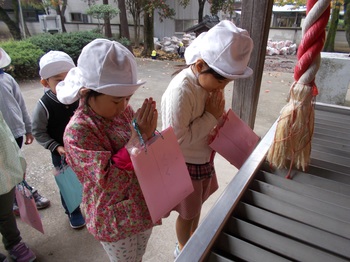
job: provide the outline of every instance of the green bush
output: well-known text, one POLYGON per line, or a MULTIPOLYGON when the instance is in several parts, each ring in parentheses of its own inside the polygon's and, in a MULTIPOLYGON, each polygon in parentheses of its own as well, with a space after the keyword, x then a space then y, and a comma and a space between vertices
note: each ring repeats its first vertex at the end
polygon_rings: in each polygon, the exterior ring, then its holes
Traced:
POLYGON ((39 69, 38 62, 40 58, 44 53, 40 48, 34 45, 27 40, 17 41, 9 41, 0 43, 0 45, 10 56, 12 61, 10 66, 5 69, 5 71, 12 75, 16 80, 31 79, 38 77, 38 73, 39 69))
MULTIPOLYGON (((0 45, 10 56, 12 60, 11 66, 8 67, 4 70, 9 73, 17 80, 32 79, 39 76, 38 74, 39 68, 38 64, 41 57, 43 55, 51 50, 63 51, 70 55, 74 61, 76 63, 83 47, 96 38, 106 38, 101 34, 89 31, 82 31, 80 32, 63 33, 53 34, 46 33, 33 36, 21 41, 15 41, 1 42, 0 45)), ((129 45, 130 41, 125 38, 121 38, 117 41, 124 45, 129 45)))
POLYGON ((52 35, 47 33, 36 35, 32 37, 28 38, 29 41, 43 50, 45 53, 51 50, 56 50, 65 52, 72 57, 72 59, 76 62, 80 54, 83 47, 87 44, 93 40, 97 38, 104 38, 103 34, 100 34, 88 31, 82 31, 80 32, 72 32, 68 33, 52 34, 52 35))

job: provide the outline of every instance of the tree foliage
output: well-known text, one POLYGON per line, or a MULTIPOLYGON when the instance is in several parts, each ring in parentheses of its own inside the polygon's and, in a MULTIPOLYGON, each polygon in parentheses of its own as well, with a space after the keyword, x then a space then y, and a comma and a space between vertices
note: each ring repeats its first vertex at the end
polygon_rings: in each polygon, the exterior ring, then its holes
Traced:
POLYGON ((109 21, 113 18, 120 12, 118 8, 114 8, 108 4, 97 4, 89 7, 86 11, 87 14, 98 20, 98 29, 101 33, 103 29, 104 26, 105 28, 106 29, 110 31, 104 33, 107 37, 111 37, 111 34, 110 25, 109 21), (104 20, 104 24, 102 27, 100 21, 100 20, 104 20), (109 26, 109 29, 106 28, 106 26, 109 26))
POLYGON ((284 5, 289 5, 287 4, 294 5, 297 7, 300 6, 305 6, 307 1, 308 0, 274 0, 274 4, 283 6, 284 5))

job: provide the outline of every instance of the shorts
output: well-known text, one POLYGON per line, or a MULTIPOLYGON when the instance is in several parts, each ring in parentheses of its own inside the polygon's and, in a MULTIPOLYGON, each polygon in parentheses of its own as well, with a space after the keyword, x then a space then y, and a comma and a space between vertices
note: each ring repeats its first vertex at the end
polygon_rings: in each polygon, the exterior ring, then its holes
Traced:
POLYGON ((194 192, 193 192, 177 205, 173 210, 178 212, 181 218, 186 220, 190 220, 194 218, 200 214, 203 203, 218 189, 218 183, 214 168, 213 169, 211 176, 206 178, 200 179, 192 179, 192 183, 194 188, 194 192))

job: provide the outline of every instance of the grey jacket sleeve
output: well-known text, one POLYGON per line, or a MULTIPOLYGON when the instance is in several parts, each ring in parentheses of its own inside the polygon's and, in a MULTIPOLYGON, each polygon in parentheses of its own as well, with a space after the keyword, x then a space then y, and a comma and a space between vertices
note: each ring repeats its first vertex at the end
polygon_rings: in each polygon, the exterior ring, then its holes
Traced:
POLYGON ((48 133, 48 130, 47 130, 49 114, 44 105, 42 103, 40 99, 39 101, 34 109, 32 116, 32 129, 33 135, 39 144, 43 146, 44 148, 48 149, 52 152, 54 152, 59 145, 48 133))
POLYGON ((20 88, 17 82, 12 78, 13 94, 18 103, 19 106, 22 112, 23 120, 23 121, 25 125, 26 134, 31 133, 32 133, 32 125, 30 117, 26 107, 25 102, 22 95, 20 88))

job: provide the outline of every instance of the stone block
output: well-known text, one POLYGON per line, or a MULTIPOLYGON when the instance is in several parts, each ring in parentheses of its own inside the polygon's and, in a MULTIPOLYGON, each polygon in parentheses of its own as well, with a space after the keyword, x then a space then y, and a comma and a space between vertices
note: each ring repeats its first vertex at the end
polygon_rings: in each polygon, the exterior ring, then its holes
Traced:
POLYGON ((339 105, 344 105, 349 87, 350 81, 350 58, 348 53, 337 53, 321 52, 321 64, 319 69, 316 75, 315 81, 319 91, 319 93, 316 98, 317 102, 339 105))

